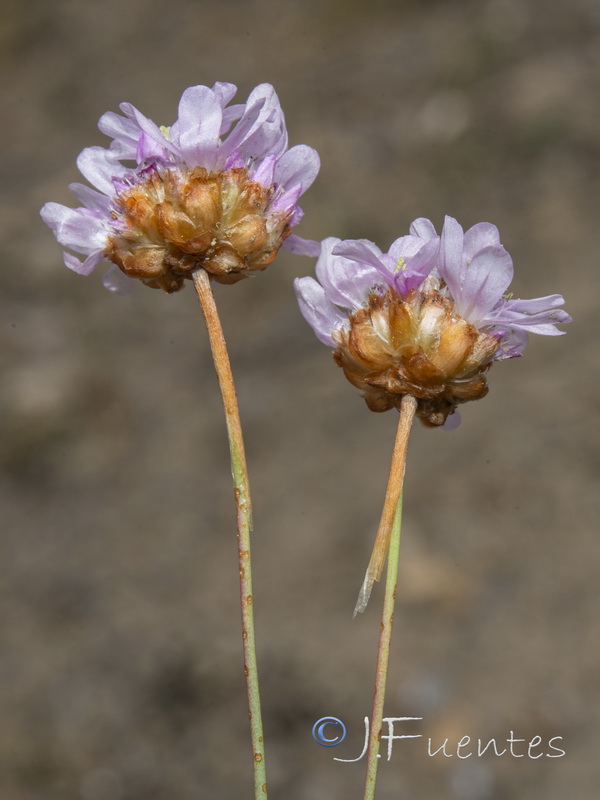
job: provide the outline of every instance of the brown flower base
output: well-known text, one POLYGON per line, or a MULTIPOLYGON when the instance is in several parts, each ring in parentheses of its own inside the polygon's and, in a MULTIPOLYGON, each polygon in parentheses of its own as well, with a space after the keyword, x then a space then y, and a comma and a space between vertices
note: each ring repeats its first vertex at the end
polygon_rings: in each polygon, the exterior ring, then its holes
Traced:
POLYGON ((411 291, 404 299, 390 287, 384 294, 371 294, 368 306, 349 316, 350 327, 336 331, 334 337, 339 345, 333 356, 350 382, 360 389, 369 408, 378 412, 400 407, 402 397, 407 394, 417 398, 417 415, 426 426, 434 427, 442 425, 458 404, 484 397, 488 391, 485 373, 491 364, 491 359, 498 346, 497 338, 482 332, 454 312, 452 301, 435 288, 411 291))
POLYGON ((234 283, 255 271, 263 270, 273 261, 282 243, 290 232, 289 213, 268 211, 274 191, 248 179, 247 168, 236 168, 223 172, 212 173, 200 167, 184 172, 176 168, 157 168, 153 168, 146 179, 119 193, 114 217, 123 227, 123 233, 111 237, 105 255, 128 276, 141 279, 148 286, 170 292, 178 291, 197 268, 202 268, 220 283, 234 283))

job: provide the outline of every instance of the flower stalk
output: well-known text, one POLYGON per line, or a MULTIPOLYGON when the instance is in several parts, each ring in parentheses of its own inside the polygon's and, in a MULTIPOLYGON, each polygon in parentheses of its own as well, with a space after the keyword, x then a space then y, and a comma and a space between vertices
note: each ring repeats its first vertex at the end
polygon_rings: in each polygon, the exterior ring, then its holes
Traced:
MULTIPOLYGON (((357 606, 357 610, 364 610, 359 607, 370 572, 376 564, 381 571, 388 550, 388 561, 376 672, 372 717, 370 727, 367 760, 367 772, 363 800, 373 800, 375 790, 388 668, 398 571, 402 513, 402 496, 408 440, 417 407, 417 401, 410 395, 404 395, 401 402, 400 415, 392 462, 382 517, 373 554, 357 606)), ((372 571, 371 586, 375 573, 372 571)))
POLYGON ((250 546, 250 537, 252 529, 252 515, 249 482, 240 417, 233 377, 223 332, 211 287, 208 273, 203 268, 193 272, 193 281, 207 326, 214 363, 223 401, 230 450, 237 518, 237 531, 244 666, 248 701, 253 758, 255 800, 266 800, 267 794, 265 755, 255 641, 250 546))

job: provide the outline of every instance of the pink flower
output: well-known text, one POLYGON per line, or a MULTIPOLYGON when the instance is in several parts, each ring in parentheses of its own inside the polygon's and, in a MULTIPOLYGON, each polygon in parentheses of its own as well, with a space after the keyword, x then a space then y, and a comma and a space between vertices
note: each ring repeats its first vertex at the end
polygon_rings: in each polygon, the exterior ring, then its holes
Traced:
POLYGON ((411 224, 409 235, 397 239, 386 254, 369 241, 324 239, 316 268, 317 281, 309 277, 297 279, 295 285, 301 311, 321 341, 335 349, 334 358, 354 385, 361 389, 368 406, 376 412, 399 406, 404 393, 418 398, 417 414, 427 426, 443 425, 459 404, 485 396, 488 390, 485 373, 494 361, 521 355, 527 343, 528 334, 561 335, 555 324, 570 322, 572 318, 559 307, 565 303, 561 295, 519 301, 506 293, 513 276, 513 261, 501 244, 497 228, 489 223, 479 223, 465 232, 454 218, 446 217, 440 238, 430 220, 418 219, 411 224))
POLYGON ((219 282, 234 282, 271 263, 281 245, 296 252, 317 255, 319 245, 290 234, 303 216, 297 201, 313 182, 320 168, 317 152, 303 144, 289 149, 284 117, 273 87, 265 83, 253 89, 246 103, 229 105, 237 89, 232 83, 216 83, 213 87, 199 86, 187 88, 180 99, 178 120, 169 128, 159 127, 127 102, 120 105, 124 116, 108 111, 99 121, 99 129, 113 139, 109 147, 84 148, 77 161, 80 171, 96 189, 77 183, 69 186, 82 205, 74 210, 56 203, 47 203, 40 214, 64 247, 84 256, 84 260, 66 251, 65 265, 86 276, 104 259, 115 263, 103 280, 111 291, 128 291, 132 278, 140 278, 145 284, 171 292, 179 289, 196 268, 203 267, 219 282))

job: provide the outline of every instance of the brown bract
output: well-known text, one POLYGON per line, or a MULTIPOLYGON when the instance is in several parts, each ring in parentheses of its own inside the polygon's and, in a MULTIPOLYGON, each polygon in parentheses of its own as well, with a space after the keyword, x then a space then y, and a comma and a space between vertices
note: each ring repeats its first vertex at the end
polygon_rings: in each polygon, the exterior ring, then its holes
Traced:
POLYGON ((334 338, 338 345, 334 358, 352 384, 361 389, 370 410, 383 411, 399 406, 403 395, 408 394, 418 399, 417 414, 426 426, 441 426, 458 404, 484 397, 488 390, 484 373, 490 366, 492 357, 498 346, 497 340, 489 334, 481 332, 454 312, 452 301, 437 289, 413 290, 404 299, 390 287, 383 295, 370 294, 368 306, 349 316, 350 328, 335 331, 334 338))
POLYGON ((129 276, 141 279, 148 286, 171 292, 178 291, 197 268, 203 268, 219 283, 233 283, 245 277, 251 272, 264 269, 273 261, 283 241, 290 232, 289 220, 291 212, 268 212, 273 190, 250 180, 246 168, 234 168, 228 171, 213 173, 199 167, 185 171, 175 168, 154 168, 144 180, 118 194, 114 219, 122 232, 111 237, 105 255, 129 276))

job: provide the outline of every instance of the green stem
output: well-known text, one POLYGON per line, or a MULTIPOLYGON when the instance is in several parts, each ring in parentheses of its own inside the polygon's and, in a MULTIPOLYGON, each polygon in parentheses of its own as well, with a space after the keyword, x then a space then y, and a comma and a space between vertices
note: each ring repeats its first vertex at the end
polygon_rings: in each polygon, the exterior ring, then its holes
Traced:
POLYGON ((193 275, 194 283, 207 326, 213 358, 223 400, 229 442, 237 517, 237 531, 244 663, 250 722, 253 760, 255 800, 267 800, 266 768, 254 630, 252 583, 250 549, 250 536, 252 529, 252 516, 249 484, 244 445, 236 393, 225 341, 208 275, 204 269, 199 269, 193 275))
POLYGON ((401 458, 401 469, 398 486, 388 486, 386 502, 393 498, 395 505, 395 510, 389 543, 384 602, 381 624, 372 715, 370 727, 367 760, 367 772, 363 800, 374 800, 383 716, 392 628, 396 593, 400 548, 404 471, 408 439, 416 408, 416 402, 413 397, 405 395, 402 400, 394 454, 393 465, 401 458))

